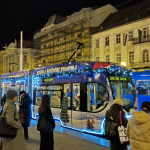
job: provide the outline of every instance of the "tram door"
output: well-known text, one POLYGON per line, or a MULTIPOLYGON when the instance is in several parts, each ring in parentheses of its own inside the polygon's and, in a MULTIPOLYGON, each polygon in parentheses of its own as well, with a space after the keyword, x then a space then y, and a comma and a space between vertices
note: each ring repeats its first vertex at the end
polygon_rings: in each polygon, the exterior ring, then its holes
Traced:
MULTIPOLYGON (((67 125, 71 125, 73 127, 77 128, 81 128, 82 126, 81 121, 82 123, 81 118, 80 103, 80 83, 75 83, 71 84, 64 84, 64 90, 66 94, 66 98, 65 100, 63 96, 63 101, 64 99, 67 103, 67 111, 69 119, 69 124, 67 125)), ((62 103, 63 105, 63 102, 62 103)))
POLYGON ((19 97, 17 102, 20 102, 21 100, 20 91, 26 91, 27 93, 27 89, 26 82, 22 81, 18 81, 17 83, 16 81, 15 89, 17 92, 19 97))
POLYGON ((87 86, 87 111, 89 112, 93 111, 92 112, 96 110, 96 84, 94 83, 89 83, 87 86))

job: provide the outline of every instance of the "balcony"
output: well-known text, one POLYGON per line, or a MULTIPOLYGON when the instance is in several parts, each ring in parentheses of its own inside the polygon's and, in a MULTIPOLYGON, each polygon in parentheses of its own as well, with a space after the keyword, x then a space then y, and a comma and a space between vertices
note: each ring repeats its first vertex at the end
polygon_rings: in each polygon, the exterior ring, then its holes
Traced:
POLYGON ((137 38, 133 38, 133 44, 145 43, 146 42, 150 42, 150 35, 146 35, 141 37, 141 41, 140 43, 139 37, 137 38))
POLYGON ((149 68, 150 70, 150 61, 146 62, 134 62, 130 63, 129 67, 132 69, 136 69, 136 70, 140 69, 144 69, 147 68, 148 69, 149 68))

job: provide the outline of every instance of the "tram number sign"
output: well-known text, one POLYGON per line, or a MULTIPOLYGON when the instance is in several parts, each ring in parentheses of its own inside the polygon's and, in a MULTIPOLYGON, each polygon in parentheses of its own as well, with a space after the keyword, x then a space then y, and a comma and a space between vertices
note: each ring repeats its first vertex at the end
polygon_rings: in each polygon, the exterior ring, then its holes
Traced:
POLYGON ((127 77, 120 77, 114 76, 110 76, 110 81, 127 81, 127 77))

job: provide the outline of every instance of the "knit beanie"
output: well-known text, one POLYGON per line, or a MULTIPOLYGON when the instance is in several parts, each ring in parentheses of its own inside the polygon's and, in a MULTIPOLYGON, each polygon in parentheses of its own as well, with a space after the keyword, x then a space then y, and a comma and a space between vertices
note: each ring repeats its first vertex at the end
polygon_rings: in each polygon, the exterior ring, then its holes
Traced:
POLYGON ((8 99, 12 99, 17 96, 17 92, 14 90, 8 90, 8 92, 6 94, 6 98, 8 99))
POLYGON ((123 103, 121 99, 119 98, 120 99, 116 99, 114 100, 114 104, 123 105, 123 103))

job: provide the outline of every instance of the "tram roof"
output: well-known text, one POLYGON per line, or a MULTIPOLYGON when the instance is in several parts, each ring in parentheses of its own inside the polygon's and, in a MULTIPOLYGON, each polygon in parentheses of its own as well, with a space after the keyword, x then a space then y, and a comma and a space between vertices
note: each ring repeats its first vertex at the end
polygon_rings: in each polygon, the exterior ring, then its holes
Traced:
MULTIPOLYGON (((76 61, 72 62, 67 62, 59 64, 48 66, 43 67, 39 68, 35 68, 33 71, 33 75, 43 74, 50 73, 63 72, 79 70, 95 70, 104 69, 103 72, 105 72, 107 68, 107 70, 108 71, 111 71, 109 70, 108 69, 114 68, 113 69, 127 70, 127 68, 123 66, 120 65, 120 64, 109 62, 102 62, 86 61, 88 62, 84 61, 76 61)), ((9 78, 25 76, 29 76, 31 70, 22 70, 24 71, 20 71, 4 74, 3 73, 2 78, 9 78)))
POLYGON ((86 61, 88 62, 82 61, 77 61, 73 62, 68 62, 60 64, 48 66, 43 67, 34 69, 33 74, 36 75, 49 73, 64 72, 69 71, 80 70, 84 69, 83 70, 87 69, 86 70, 90 69, 88 70, 96 70, 101 69, 116 68, 122 70, 127 70, 127 68, 123 66, 120 65, 120 64, 109 62, 98 62, 86 61))

